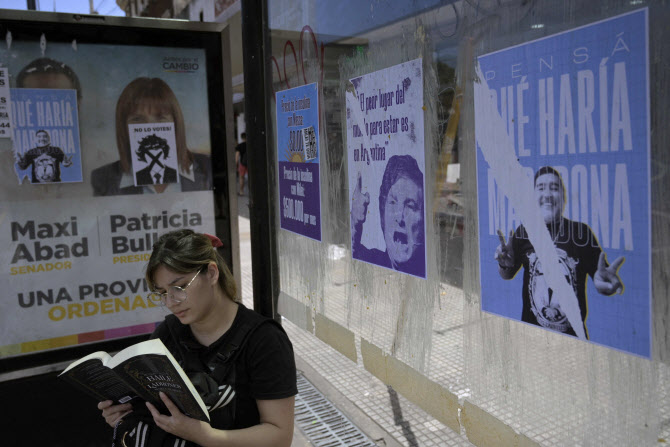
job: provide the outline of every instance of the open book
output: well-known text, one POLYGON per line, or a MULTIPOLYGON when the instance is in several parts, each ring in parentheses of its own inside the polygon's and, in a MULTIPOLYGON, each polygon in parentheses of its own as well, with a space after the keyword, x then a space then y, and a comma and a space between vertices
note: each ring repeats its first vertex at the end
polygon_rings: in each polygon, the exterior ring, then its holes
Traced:
POLYGON ((90 354, 72 363, 58 376, 100 401, 113 400, 115 404, 128 402, 134 399, 140 399, 150 402, 163 414, 170 414, 158 395, 162 390, 180 410, 189 417, 209 422, 209 415, 204 403, 186 374, 160 339, 153 339, 130 346, 113 356, 101 351, 90 354))

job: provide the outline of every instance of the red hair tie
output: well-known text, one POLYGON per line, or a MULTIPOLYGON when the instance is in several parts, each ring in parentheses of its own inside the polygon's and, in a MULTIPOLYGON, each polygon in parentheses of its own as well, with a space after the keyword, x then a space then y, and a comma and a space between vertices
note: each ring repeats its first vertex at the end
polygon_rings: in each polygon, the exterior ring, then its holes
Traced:
POLYGON ((217 237, 216 236, 205 233, 203 233, 205 236, 209 238, 214 248, 222 247, 223 245, 222 241, 217 237))

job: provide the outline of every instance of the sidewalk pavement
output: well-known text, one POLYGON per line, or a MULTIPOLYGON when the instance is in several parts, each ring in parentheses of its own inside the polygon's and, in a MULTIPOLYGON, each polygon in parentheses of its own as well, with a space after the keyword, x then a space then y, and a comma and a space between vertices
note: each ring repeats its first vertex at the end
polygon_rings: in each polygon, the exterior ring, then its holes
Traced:
MULTIPOLYGON (((364 369, 362 365, 356 364, 311 334, 299 328, 284 318, 282 323, 293 344, 298 370, 354 424, 379 446, 399 447, 436 446, 472 446, 464 435, 456 433, 410 402, 364 369)), ((251 265, 250 230, 249 219, 241 215, 239 219, 240 253, 242 276, 242 295, 244 304, 253 308, 253 295, 251 265)), ((298 447, 315 445, 300 430, 296 423, 293 446, 298 447)), ((247 206, 246 197, 241 197, 239 208, 244 210, 247 206)))

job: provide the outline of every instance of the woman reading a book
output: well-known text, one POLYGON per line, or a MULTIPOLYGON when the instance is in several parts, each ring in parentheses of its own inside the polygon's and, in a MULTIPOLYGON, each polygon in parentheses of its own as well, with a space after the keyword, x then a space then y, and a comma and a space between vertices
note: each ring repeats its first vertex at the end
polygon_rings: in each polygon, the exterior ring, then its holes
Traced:
POLYGON ((151 291, 150 299, 161 302, 172 312, 157 328, 151 338, 160 338, 188 375, 209 409, 210 423, 188 417, 164 394, 160 396, 167 409, 163 414, 150 403, 114 405, 111 400, 98 403, 107 424, 115 428, 115 439, 122 445, 175 445, 175 439, 179 438, 201 446, 290 446, 293 433, 294 397, 297 393, 295 362, 291 343, 280 325, 248 309, 234 300, 237 294, 233 277, 216 248, 222 244, 218 238, 183 229, 163 235, 155 244, 146 271, 146 281, 151 291))

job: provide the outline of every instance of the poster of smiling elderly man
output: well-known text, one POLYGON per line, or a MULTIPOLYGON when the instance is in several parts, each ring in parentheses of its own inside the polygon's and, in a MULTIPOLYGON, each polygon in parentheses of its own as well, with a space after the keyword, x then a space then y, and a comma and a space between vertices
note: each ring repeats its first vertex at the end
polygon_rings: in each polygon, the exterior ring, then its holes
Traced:
POLYGON ((346 92, 347 108, 347 145, 351 219, 352 257, 358 260, 426 279, 425 212, 425 172, 423 110, 423 82, 422 59, 417 59, 352 79, 351 88, 346 92))
POLYGON ((15 162, 15 169, 20 185, 26 177, 31 184, 44 184, 82 182, 81 151, 77 103, 75 90, 44 89, 26 89, 12 89, 11 100, 12 105, 13 147, 15 162))
POLYGON ((643 9, 506 49, 480 56, 475 90, 481 291, 482 310, 552 331, 643 356, 650 357, 651 332, 649 124, 647 9, 643 9))

